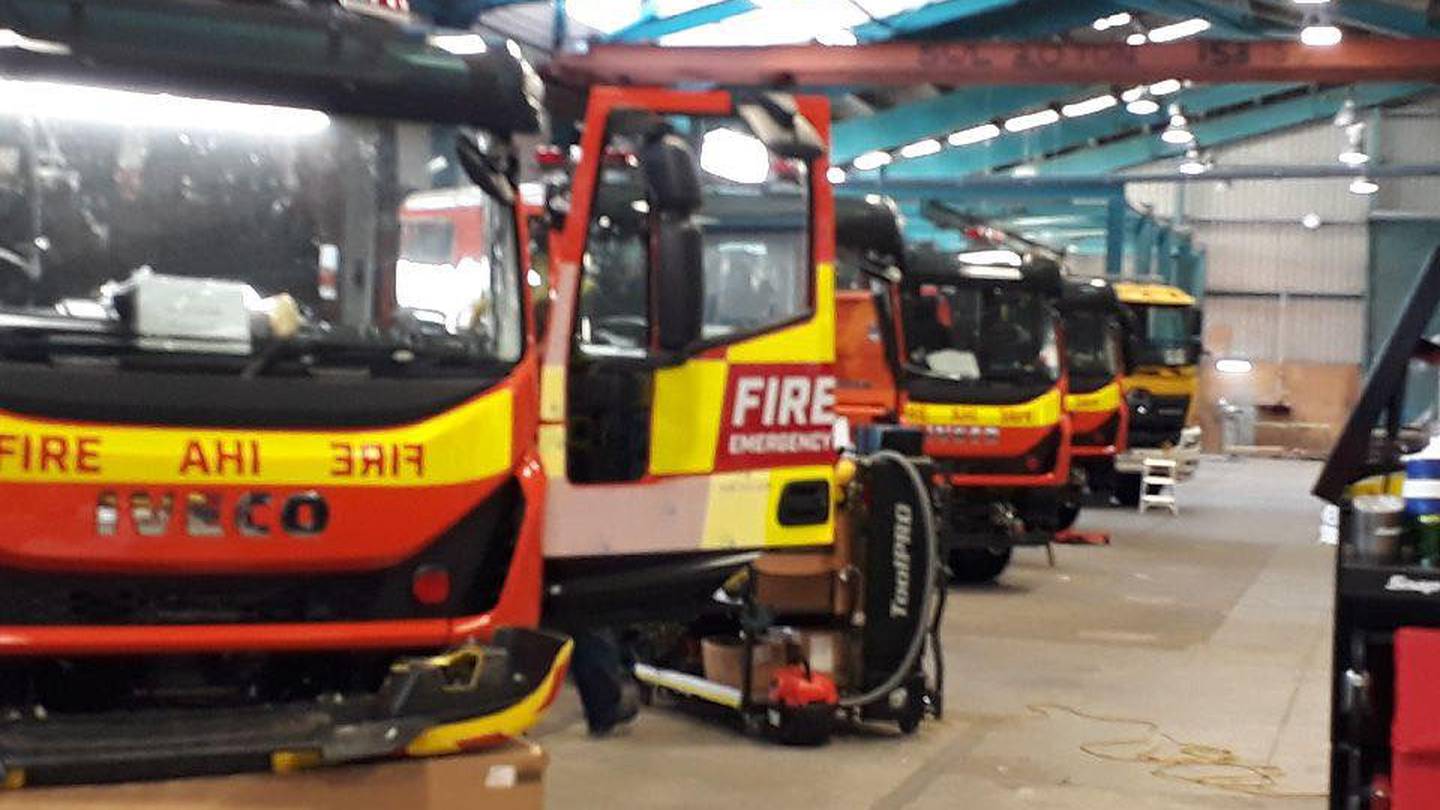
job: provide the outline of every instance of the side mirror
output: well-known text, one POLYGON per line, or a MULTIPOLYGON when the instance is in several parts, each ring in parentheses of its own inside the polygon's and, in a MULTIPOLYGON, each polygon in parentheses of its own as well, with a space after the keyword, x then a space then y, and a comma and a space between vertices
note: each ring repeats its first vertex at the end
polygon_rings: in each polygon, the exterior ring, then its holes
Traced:
POLYGON ((680 137, 668 132, 661 132, 648 137, 642 148, 640 158, 652 207, 659 212, 687 217, 701 207, 700 180, 695 157, 688 144, 680 137))
POLYGON ((645 141, 640 157, 650 202, 652 285, 658 349, 668 352, 683 352, 702 337, 704 292, 702 234, 692 215, 701 205, 700 181, 694 154, 684 140, 669 132, 658 131, 645 141))
POLYGON ((701 339, 703 323, 704 286, 703 265, 703 243, 700 229, 688 216, 681 218, 662 212, 658 216, 652 251, 654 262, 653 283, 658 348, 667 352, 683 352, 701 339))
POLYGON ((467 176, 474 182, 488 195, 505 206, 514 207, 516 200, 516 190, 507 173, 496 158, 484 152, 473 137, 463 134, 456 137, 456 151, 460 163, 467 176))

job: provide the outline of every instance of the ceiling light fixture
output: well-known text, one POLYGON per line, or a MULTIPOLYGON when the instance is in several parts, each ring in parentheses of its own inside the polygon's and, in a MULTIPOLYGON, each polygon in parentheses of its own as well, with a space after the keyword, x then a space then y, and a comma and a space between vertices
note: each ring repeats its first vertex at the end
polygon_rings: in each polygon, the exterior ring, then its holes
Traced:
POLYGON ((1171 94, 1180 91, 1183 87, 1182 82, 1178 79, 1167 79, 1149 86, 1149 93, 1155 96, 1162 96, 1171 94))
POLYGON ((1305 45, 1315 47, 1329 47, 1339 44, 1343 38, 1343 33, 1340 28, 1332 25, 1310 25, 1301 30, 1300 41, 1305 45))
POLYGON ((1356 123, 1357 108, 1353 97, 1347 97, 1343 103, 1341 108, 1336 114, 1333 122, 1336 127, 1343 128, 1349 127, 1356 123))
POLYGON ((1146 44, 1149 40, 1145 33, 1136 31, 1128 35, 1126 39, 1126 44, 1132 46, 1138 46, 1146 44))
POLYGON ((910 159, 931 155, 939 152, 942 148, 940 141, 932 138, 908 144, 900 148, 899 157, 910 159))
POLYGON ((1302 216, 1301 221, 1301 225, 1308 230, 1318 230, 1323 224, 1321 217, 1316 212, 1310 212, 1302 216))
POLYGON ((843 168, 836 166, 832 166, 827 171, 826 176, 828 181, 833 185, 843 184, 846 180, 846 173, 843 168))
POLYGON ((1302 44, 1313 47, 1329 47, 1339 44, 1343 38, 1343 31, 1333 24, 1326 9, 1318 7, 1305 11, 1302 23, 1302 29, 1299 37, 1302 44))
POLYGON ((947 138, 947 142, 952 146, 965 146, 993 139, 1001 134, 1001 128, 993 123, 987 123, 951 133, 947 138))
POLYGON ((1240 358, 1222 358, 1215 361, 1215 368, 1217 372, 1228 374, 1244 374, 1252 372, 1254 367, 1251 360, 1240 358))
POLYGON ((1038 174, 1037 169, 1033 164, 1022 164, 1015 167, 1011 170, 1011 176, 1019 178, 1025 178, 1034 177, 1038 174))
POLYGON ((1119 102, 1113 95, 1106 94, 1081 101, 1062 106, 1061 113, 1068 118, 1076 118, 1096 113, 1117 106, 1119 102))
POLYGON ((1202 158, 1196 147, 1192 146, 1186 151, 1184 158, 1178 167, 1178 171, 1182 174, 1190 176, 1197 176, 1206 173, 1211 167, 1210 162, 1202 158))
POLYGON ((1366 125, 1362 122, 1352 124, 1346 128, 1346 137, 1347 143, 1346 147, 1338 156, 1338 161, 1347 166, 1358 166, 1369 162, 1370 158, 1364 146, 1366 125))
POLYGON ((877 150, 864 153, 855 158, 852 163, 854 169, 861 171, 867 171, 880 168, 892 162, 893 158, 889 153, 881 150, 877 150))
POLYGON ((1092 27, 1097 31, 1104 31, 1116 27, 1128 25, 1132 20, 1132 15, 1124 11, 1107 16, 1098 18, 1092 23, 1092 27))
POLYGON ((1004 121, 1004 130, 1014 133, 1021 132, 1055 123, 1060 120, 1060 114, 1054 109, 1047 108, 1042 110, 1013 117, 1004 121))
POLYGON ((1354 179, 1349 186, 1349 191, 1354 194, 1359 195, 1366 196, 1375 194, 1379 188, 1378 184, 1366 176, 1362 176, 1354 179))
POLYGON ((1174 145, 1187 145, 1194 142, 1195 137, 1188 127, 1188 122, 1178 105, 1171 105, 1169 109, 1170 121, 1160 137, 1164 142, 1174 145))
POLYGON ((1200 34, 1210 29, 1213 25, 1207 20, 1197 17, 1153 29, 1148 34, 1149 40, 1154 43, 1165 43, 1200 34))
POLYGON ((1132 114, 1142 116, 1152 115, 1160 110, 1159 103, 1149 96, 1148 90, 1142 86, 1125 91, 1122 97, 1127 103, 1126 110, 1132 114))

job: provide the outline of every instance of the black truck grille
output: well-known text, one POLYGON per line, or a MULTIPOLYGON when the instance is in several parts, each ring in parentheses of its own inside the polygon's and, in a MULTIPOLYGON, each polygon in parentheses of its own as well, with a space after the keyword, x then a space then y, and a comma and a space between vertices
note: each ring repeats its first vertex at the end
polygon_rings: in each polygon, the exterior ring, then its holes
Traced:
POLYGON ((356 621, 464 615, 483 612, 495 605, 512 556, 523 506, 517 485, 512 481, 436 538, 429 547, 392 568, 371 572, 321 575, 299 574, 239 576, 160 576, 88 575, 0 570, 0 625, 163 625, 356 621), (436 606, 419 606, 410 593, 416 567, 442 565, 451 573, 451 598, 436 606))
POLYGON ((1170 397, 1152 396, 1146 403, 1146 411, 1142 413, 1132 407, 1130 416, 1129 445, 1133 447, 1160 447, 1177 444, 1184 426, 1189 403, 1189 396, 1174 396, 1170 397))
POLYGON ((938 459, 937 465, 944 473, 964 475, 1036 475, 1051 472, 1056 466, 1058 455, 1060 431, 1058 426, 1023 455, 1008 457, 982 457, 938 459))

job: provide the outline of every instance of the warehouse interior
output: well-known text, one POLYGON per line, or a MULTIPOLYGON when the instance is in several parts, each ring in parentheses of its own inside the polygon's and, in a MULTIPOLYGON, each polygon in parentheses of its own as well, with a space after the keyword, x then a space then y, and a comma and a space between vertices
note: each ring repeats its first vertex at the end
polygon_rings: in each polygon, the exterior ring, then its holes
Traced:
POLYGON ((8 0, 0 3, 0 726, 0 809, 737 807, 1276 808, 1423 810, 1440 792, 1440 117, 1439 0, 8 0))

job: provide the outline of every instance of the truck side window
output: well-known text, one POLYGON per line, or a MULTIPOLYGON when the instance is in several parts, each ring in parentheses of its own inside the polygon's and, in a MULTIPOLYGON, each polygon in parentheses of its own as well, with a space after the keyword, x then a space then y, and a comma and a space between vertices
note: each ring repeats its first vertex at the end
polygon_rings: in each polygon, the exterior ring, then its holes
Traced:
POLYGON ((583 258, 577 340, 582 347, 600 351, 602 346, 620 350, 644 350, 648 335, 648 208, 640 176, 632 165, 621 168, 603 168, 588 231, 586 250, 583 258))

